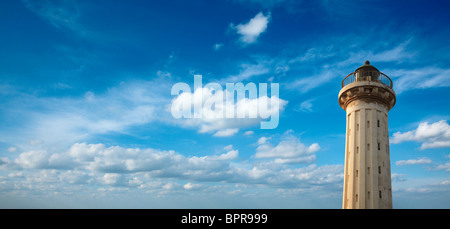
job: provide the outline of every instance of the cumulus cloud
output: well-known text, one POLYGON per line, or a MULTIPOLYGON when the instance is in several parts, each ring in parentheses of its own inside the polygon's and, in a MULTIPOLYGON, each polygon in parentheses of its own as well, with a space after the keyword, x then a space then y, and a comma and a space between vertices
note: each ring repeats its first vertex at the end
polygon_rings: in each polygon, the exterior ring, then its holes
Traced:
POLYGON ((261 12, 259 12, 256 16, 248 21, 248 22, 243 24, 239 24, 235 26, 232 23, 231 27, 235 29, 240 36, 241 34, 240 41, 245 44, 250 44, 255 42, 260 35, 262 33, 267 30, 266 29, 271 17, 270 13, 266 16, 261 12))
POLYGON ((257 143, 260 145, 267 143, 265 142, 270 138, 264 137, 262 137, 258 139, 257 143))
POLYGON ((428 122, 424 122, 420 123, 417 129, 405 132, 395 132, 390 140, 391 143, 396 144, 401 143, 407 141, 415 141, 422 142, 421 149, 435 148, 450 147, 450 127, 446 120, 442 120, 437 122, 429 124, 428 122))
POLYGON ((199 184, 185 183, 187 184, 183 185, 183 188, 187 190, 197 190, 203 187, 203 185, 199 184))
POLYGON ((222 154, 216 158, 219 160, 233 160, 237 158, 238 156, 238 150, 230 150, 229 152, 222 154))
POLYGON ((61 165, 59 164, 60 160, 58 158, 61 156, 58 154, 53 154, 53 155, 45 151, 28 151, 20 154, 18 158, 16 158, 14 162, 24 168, 49 168, 58 167, 61 165))
POLYGON ((274 159, 274 162, 279 163, 310 163, 315 161, 317 157, 313 154, 321 149, 318 143, 314 143, 309 146, 307 146, 300 142, 300 140, 291 134, 289 132, 275 147, 269 142, 267 138, 263 137, 258 140, 258 146, 256 150, 255 158, 269 158, 274 159))
POLYGON ((236 184, 260 184, 285 188, 315 185, 335 185, 342 180, 342 165, 329 165, 319 166, 312 164, 302 168, 295 168, 287 167, 281 163, 311 162, 309 155, 318 150, 318 144, 313 144, 308 147, 296 140, 286 136, 279 144, 271 149, 268 140, 262 146, 267 147, 263 150, 259 148, 253 162, 235 162, 240 153, 230 145, 223 148, 224 152, 220 154, 203 156, 185 156, 170 150, 166 151, 147 148, 126 148, 118 146, 112 146, 108 147, 103 144, 96 144, 76 143, 65 152, 33 151, 23 152, 12 160, 4 160, 0 162, 20 171, 20 177, 11 175, 9 183, 15 179, 16 185, 24 181, 24 185, 36 182, 42 184, 50 182, 55 183, 78 185, 87 184, 103 187, 121 187, 145 189, 151 189, 156 186, 162 190, 171 190, 168 186, 178 185, 176 190, 193 190, 201 187, 193 183, 208 181, 236 184), (164 181, 184 180, 188 183, 183 186, 177 182, 170 184, 164 181), (258 160, 261 159, 270 158, 275 160, 258 160))
POLYGON ((188 92, 183 92, 172 100, 171 105, 171 110, 173 117, 183 117, 187 110, 191 115, 187 118, 181 118, 175 122, 185 127, 190 127, 197 128, 200 133, 214 133, 214 136, 221 137, 231 136, 235 134, 243 127, 258 125, 265 119, 277 117, 288 102, 275 96, 270 97, 265 96, 254 98, 243 98, 235 102, 234 95, 226 90, 217 90, 207 87, 195 89, 194 93, 188 92), (199 106, 202 109, 194 109, 199 106), (230 111, 232 111, 229 117, 230 111))
POLYGON ((432 163, 432 160, 426 157, 422 157, 422 158, 415 159, 403 160, 396 161, 395 164, 399 166, 408 165, 426 164, 428 164, 432 163))
MULTIPOLYGON (((186 157, 173 151, 161 151, 153 149, 125 148, 117 146, 107 147, 103 144, 97 144, 75 143, 69 150, 64 153, 52 153, 45 151, 30 151, 21 153, 13 162, 25 169, 65 169, 69 170, 75 168, 90 171, 108 173, 112 174, 142 172, 153 172, 157 175, 161 175, 167 173, 176 174, 182 176, 190 171, 205 170, 209 171, 220 168, 227 165, 226 161, 235 159, 238 155, 238 151, 232 149, 225 153, 217 156, 190 157, 186 157)), ((114 175, 109 175, 104 178, 110 180, 118 176, 114 175)))

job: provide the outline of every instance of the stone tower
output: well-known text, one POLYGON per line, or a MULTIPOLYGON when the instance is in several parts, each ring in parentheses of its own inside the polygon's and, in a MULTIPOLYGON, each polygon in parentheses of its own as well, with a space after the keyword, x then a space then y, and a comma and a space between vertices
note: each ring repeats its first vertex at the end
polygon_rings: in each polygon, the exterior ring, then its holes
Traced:
POLYGON ((342 88, 339 93, 339 104, 346 112, 346 134, 345 157, 345 166, 343 196, 343 209, 353 209, 392 208, 391 172, 390 167, 389 137, 388 126, 388 111, 394 107, 396 100, 396 95, 392 88, 393 88, 392 80, 376 68, 367 61, 363 65, 345 77, 342 82, 342 88))

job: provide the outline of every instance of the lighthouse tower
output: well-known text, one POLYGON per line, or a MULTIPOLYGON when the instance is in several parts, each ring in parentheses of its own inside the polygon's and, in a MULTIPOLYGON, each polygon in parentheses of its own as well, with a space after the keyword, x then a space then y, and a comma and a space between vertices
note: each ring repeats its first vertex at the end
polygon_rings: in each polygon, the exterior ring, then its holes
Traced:
POLYGON ((367 61, 363 65, 345 77, 342 82, 342 88, 339 93, 339 104, 346 112, 346 134, 345 157, 345 166, 343 196, 343 209, 365 209, 392 208, 391 172, 390 167, 389 137, 388 126, 388 111, 394 107, 396 100, 396 95, 392 88, 393 88, 392 80, 376 68, 367 61))

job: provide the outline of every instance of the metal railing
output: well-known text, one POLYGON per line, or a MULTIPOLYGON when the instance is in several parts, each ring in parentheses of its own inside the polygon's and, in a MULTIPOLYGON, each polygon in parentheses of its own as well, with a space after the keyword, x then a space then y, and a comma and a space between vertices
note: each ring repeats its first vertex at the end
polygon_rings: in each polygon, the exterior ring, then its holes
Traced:
POLYGON ((344 78, 341 85, 343 89, 343 87, 354 82, 369 81, 378 82, 386 85, 390 87, 391 88, 393 88, 393 84, 391 79, 386 75, 380 72, 372 71, 364 71, 362 72, 355 72, 351 73, 344 78))

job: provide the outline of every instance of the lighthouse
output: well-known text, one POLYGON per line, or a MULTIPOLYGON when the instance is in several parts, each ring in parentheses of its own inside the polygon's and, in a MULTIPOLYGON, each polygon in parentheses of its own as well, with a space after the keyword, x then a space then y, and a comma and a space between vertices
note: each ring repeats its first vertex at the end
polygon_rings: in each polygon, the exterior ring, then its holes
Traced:
POLYGON ((396 102, 396 95, 393 89, 393 84, 391 79, 376 68, 366 61, 365 64, 356 69, 355 72, 348 74, 342 81, 338 99, 340 105, 346 112, 345 168, 344 174, 343 197, 342 209, 387 209, 392 208, 392 197, 389 140, 388 123, 388 113, 394 106, 396 102))

